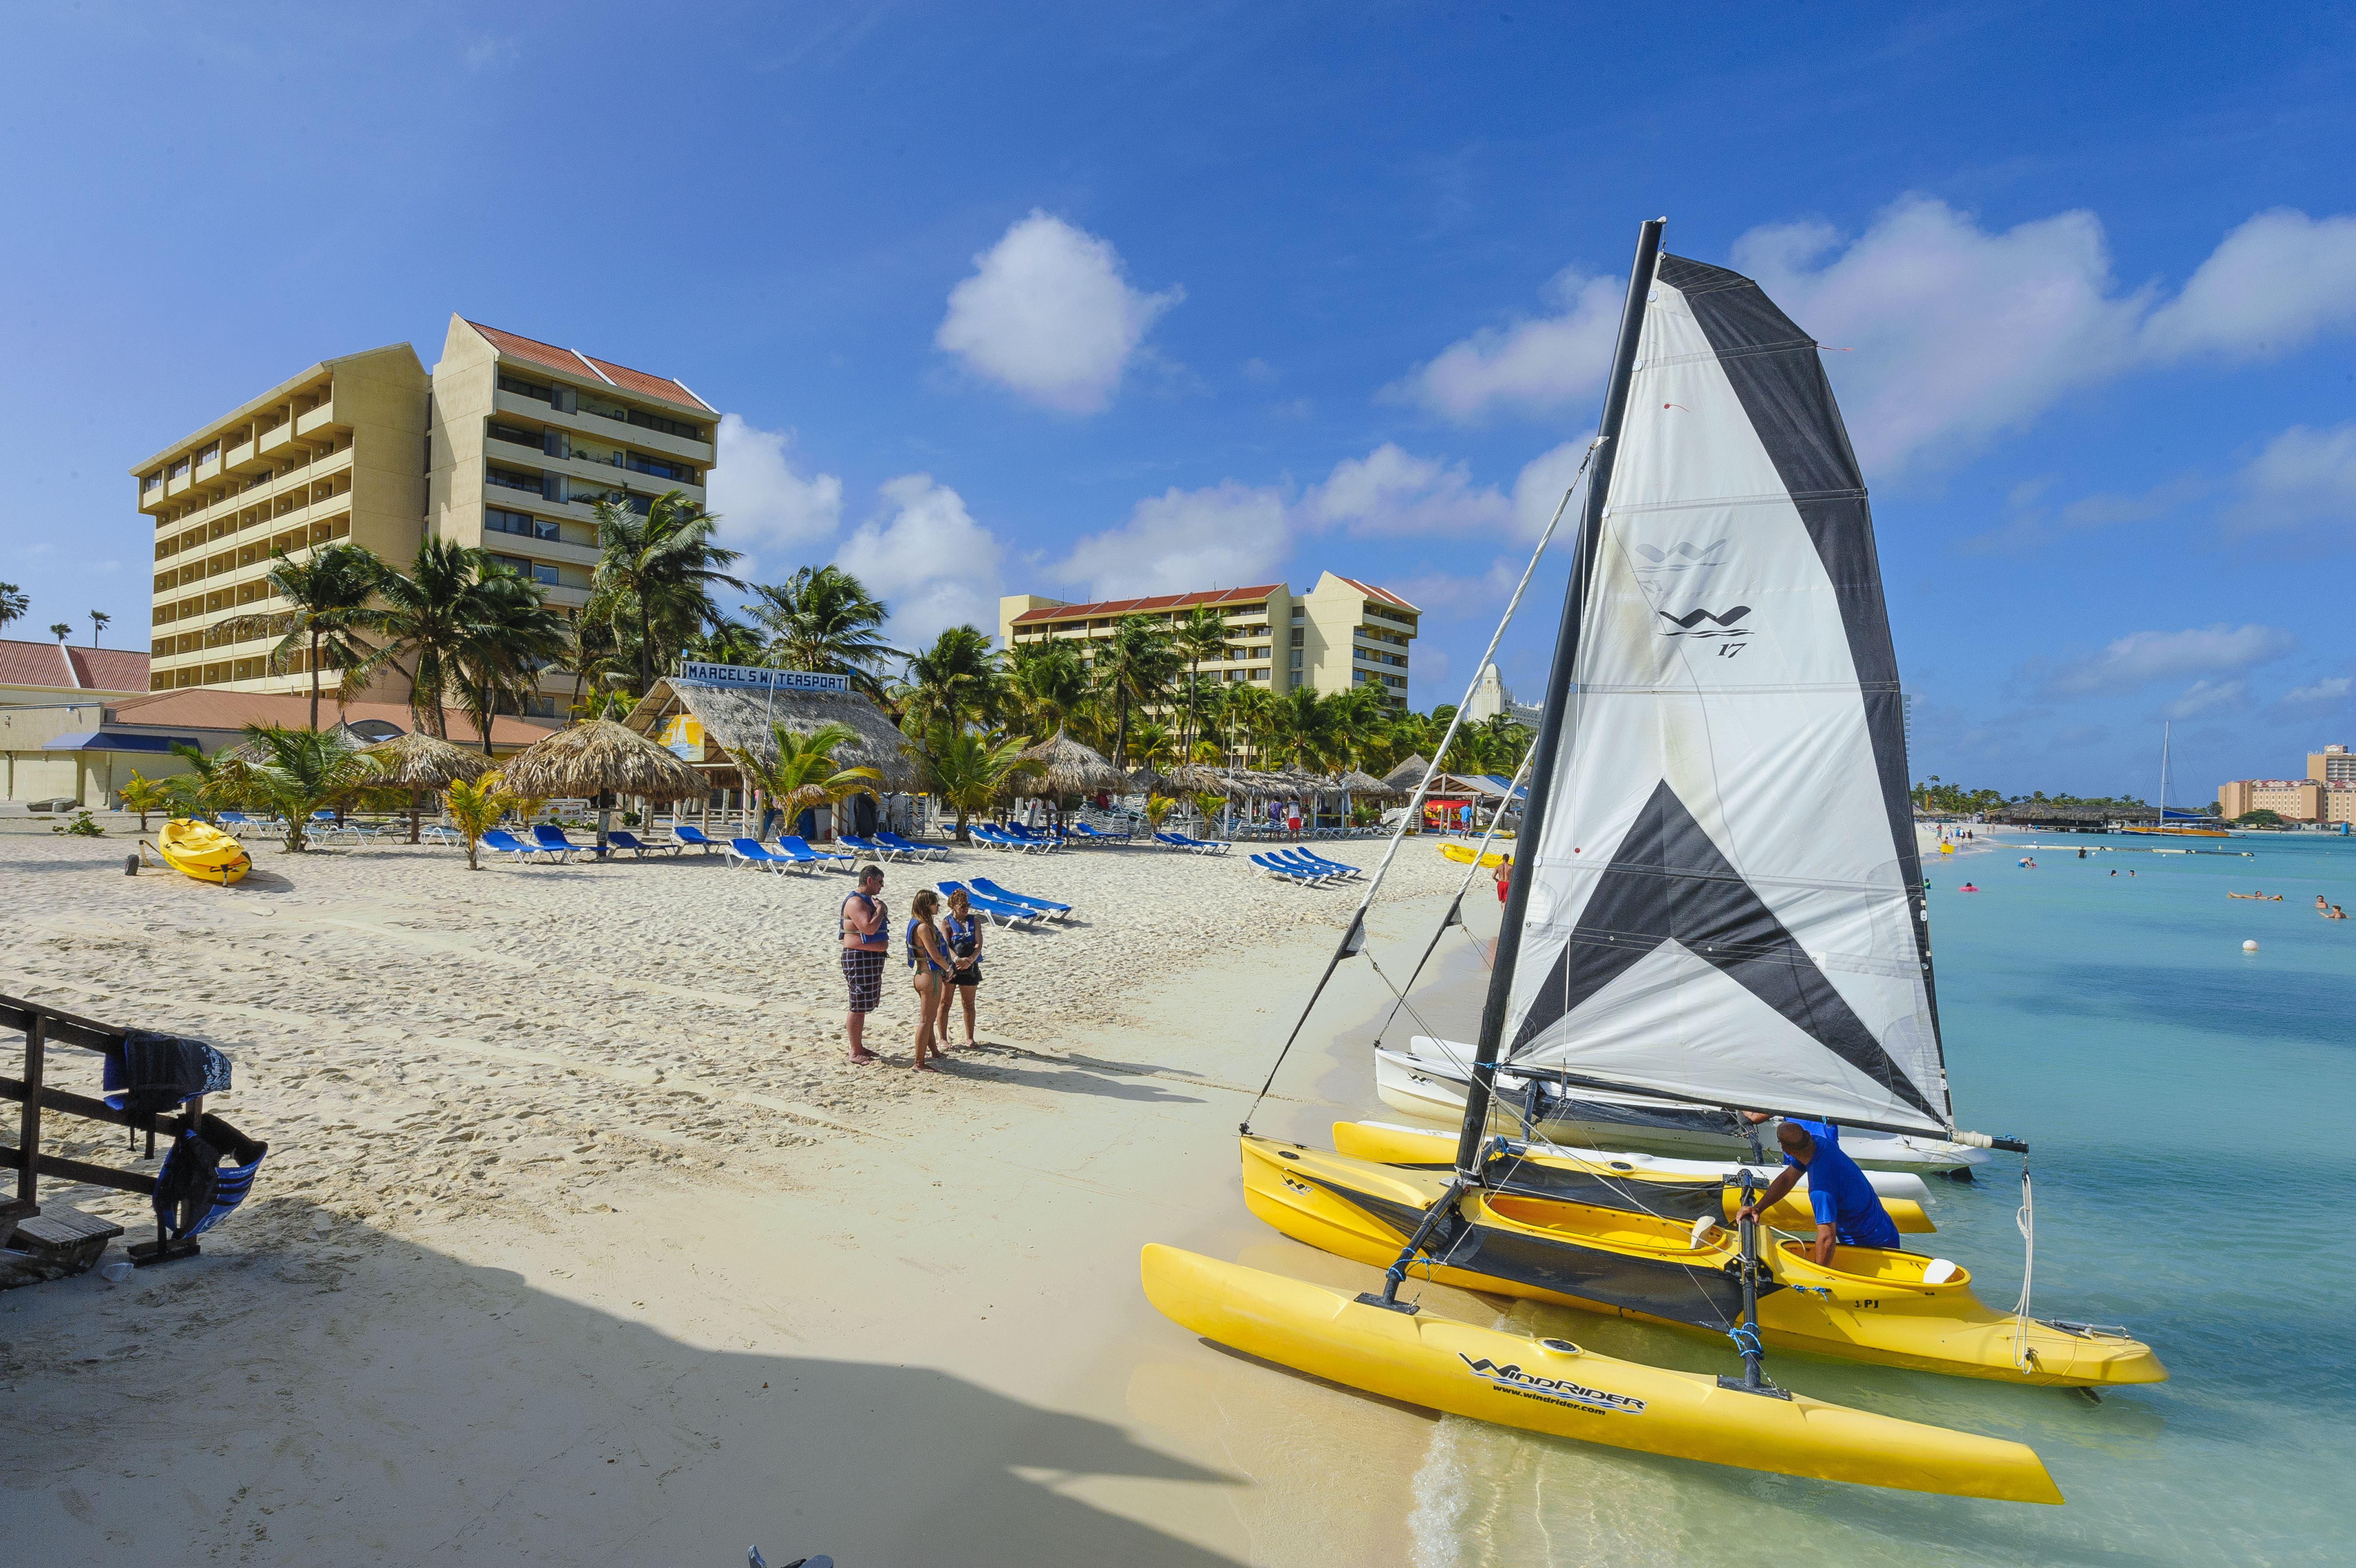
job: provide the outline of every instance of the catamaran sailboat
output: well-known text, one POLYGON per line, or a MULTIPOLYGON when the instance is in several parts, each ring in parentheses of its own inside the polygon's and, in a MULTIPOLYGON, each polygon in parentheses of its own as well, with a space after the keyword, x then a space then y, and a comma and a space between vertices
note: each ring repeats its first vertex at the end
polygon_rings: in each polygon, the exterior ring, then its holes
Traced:
MULTIPOLYGON (((2023 1144, 1955 1128, 1941 1050, 1905 768, 1901 706, 1863 486, 1813 341, 1741 275, 1659 252, 1660 220, 1644 225, 1618 340, 1481 1032, 1463 1078, 1462 1123, 1444 1176, 1384 1147, 1334 1155, 1243 1133, 1247 1199, 1256 1214, 1312 1245, 1388 1265, 1382 1292, 1354 1297, 1157 1246, 1141 1260, 1147 1294, 1166 1315, 1213 1340, 1370 1391, 1502 1423, 1620 1446, 1890 1487, 2054 1503, 2062 1499, 2036 1456, 2021 1445, 1828 1407, 1773 1387, 1761 1368, 1768 1341, 1863 1359, 2034 1382, 2127 1382, 2164 1376, 2146 1348, 2113 1332, 1989 1310, 1955 1263, 1897 1249, 1841 1248, 1826 1268, 1732 1216, 1756 1177, 1711 1184, 1532 1149, 1522 1082, 1730 1113, 1739 1109, 1838 1122, 1844 1132, 2026 1151, 2023 1144), (1565 1339, 1532 1339, 1428 1318, 1398 1293, 1415 1276, 1731 1334, 1745 1372, 1715 1380, 1593 1357, 1565 1339), (1514 1134, 1490 1134, 1502 1075, 1514 1134)), ((1333 961, 1363 944, 1363 905, 1333 961)))
POLYGON ((2191 812, 2177 812, 2172 819, 2166 802, 2169 785, 2169 740, 2173 723, 2164 723, 2158 803, 2158 818, 2155 825, 2125 824, 2116 830, 2123 833, 2134 835, 2213 839, 2227 839, 2232 834, 2213 819, 2191 812))

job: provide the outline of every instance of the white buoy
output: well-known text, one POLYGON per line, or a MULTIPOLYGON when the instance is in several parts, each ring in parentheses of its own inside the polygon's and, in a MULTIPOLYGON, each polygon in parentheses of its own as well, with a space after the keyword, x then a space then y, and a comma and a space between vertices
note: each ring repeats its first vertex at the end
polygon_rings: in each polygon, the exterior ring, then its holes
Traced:
POLYGON ((2253 952, 2258 950, 2259 944, 2254 940, 2245 940, 2242 946, 2244 952, 2253 952))

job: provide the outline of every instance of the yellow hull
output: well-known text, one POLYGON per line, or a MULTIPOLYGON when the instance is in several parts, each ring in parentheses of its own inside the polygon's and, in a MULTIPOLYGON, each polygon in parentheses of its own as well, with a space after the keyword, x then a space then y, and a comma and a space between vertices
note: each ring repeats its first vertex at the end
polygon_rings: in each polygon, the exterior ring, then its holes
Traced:
MULTIPOLYGON (((1937 1285, 1926 1282, 1927 1255, 1844 1246, 1830 1267, 1817 1265, 1788 1244, 1765 1249, 1771 1281, 1756 1304, 1762 1337, 1772 1347, 1933 1372, 2045 1386, 2111 1386, 2164 1380, 2168 1373, 2148 1347, 2129 1338, 2085 1335, 1996 1311, 1976 1299, 1965 1269, 1937 1285)), ((1457 1214, 1428 1249, 1448 1263, 1418 1262, 1413 1274, 1462 1289, 1525 1297, 1720 1337, 1740 1314, 1734 1234, 1725 1229, 1696 1243, 1689 1222, 1572 1201, 1474 1190, 1460 1198, 1457 1214)), ((1240 1141, 1245 1194, 1249 1211, 1280 1231, 1324 1251, 1382 1269, 1389 1266, 1426 1209, 1445 1193, 1448 1178, 1247 1135, 1240 1141)))
MULTIPOLYGON (((1431 1169, 1452 1165, 1455 1139, 1420 1131, 1349 1121, 1332 1123, 1336 1151, 1344 1156, 1386 1165, 1431 1169)), ((1632 1178, 1629 1167, 1558 1155, 1528 1154, 1517 1163, 1523 1170, 1581 1173, 1605 1180, 1639 1181, 1646 1187, 1688 1187, 1697 1192, 1716 1187, 1721 1191, 1719 1208, 1722 1222, 1733 1224, 1740 1195, 1715 1176, 1670 1175, 1650 1170, 1632 1178)), ((1917 1200, 1885 1197, 1881 1203, 1901 1233, 1929 1234, 1937 1227, 1917 1200)), ((1787 1195, 1766 1212, 1771 1226, 1813 1233, 1815 1221, 1810 1205, 1797 1195, 1787 1195)))
MULTIPOLYGON (((1472 864, 1475 852, 1472 846, 1462 843, 1450 842, 1440 844, 1440 853, 1446 857, 1460 864, 1472 864)), ((1505 863, 1511 857, 1505 854, 1493 851, 1480 855, 1479 864, 1483 868, 1493 869, 1505 863)))
POLYGON ((1537 1340, 1431 1316, 1392 1312, 1323 1288, 1158 1245, 1148 1245, 1140 1261, 1144 1293, 1166 1317, 1217 1344, 1370 1393, 1500 1424, 1625 1449, 1843 1482, 1996 1499, 2059 1504, 2062 1498, 2034 1452, 2019 1444, 1879 1416, 1798 1396, 1783 1399, 1722 1388, 1711 1376, 1662 1369, 1586 1352, 1565 1340, 1537 1340))
POLYGON ((240 881, 251 868, 251 858, 237 839, 206 823, 190 819, 168 820, 157 836, 155 849, 167 865, 197 880, 224 886, 240 881))

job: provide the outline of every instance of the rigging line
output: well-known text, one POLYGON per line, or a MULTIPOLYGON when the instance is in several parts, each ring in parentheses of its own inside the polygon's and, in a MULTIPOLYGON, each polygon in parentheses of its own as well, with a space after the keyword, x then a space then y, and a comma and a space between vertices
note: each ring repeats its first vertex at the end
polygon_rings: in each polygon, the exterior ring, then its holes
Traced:
POLYGON ((1461 726, 1483 671, 1494 659, 1499 642, 1514 618, 1544 552, 1604 440, 1601 435, 1591 439, 1577 473, 1538 540, 1469 685, 1401 818, 1334 952, 1278 1055, 1262 1087, 1239 1126, 1240 1133, 1248 1133, 1251 1117, 1272 1087, 1273 1079, 1341 961, 1364 947, 1364 918, 1397 854, 1408 824, 1414 821, 1461 726))
MULTIPOLYGON (((1404 1008, 1414 1022, 1429 1033, 1431 1027, 1408 1002, 1405 994, 1390 979, 1387 972, 1382 971, 1378 961, 1369 952, 1369 963, 1376 974, 1392 992, 1397 999, 1393 1012, 1394 1018, 1399 1009, 1404 1008)), ((1375 1044, 1379 1047, 1380 1042, 1378 1038, 1375 1044)))
MULTIPOLYGON (((1410 991, 1450 924, 1462 925, 1462 902, 1481 869, 1481 863, 1494 839, 1508 803, 1528 772, 1535 745, 1525 750, 1525 756, 1492 816, 1490 824, 1448 909, 1434 930, 1431 940, 1405 983, 1410 991)), ((1396 1017, 1399 1007, 1396 1006, 1376 1036, 1375 1045, 1379 1046, 1396 1017)), ((1477 939, 1472 938, 1467 927, 1466 935, 1478 947, 1477 939)), ((1404 1005, 1404 994, 1400 996, 1400 1005, 1404 1005)))

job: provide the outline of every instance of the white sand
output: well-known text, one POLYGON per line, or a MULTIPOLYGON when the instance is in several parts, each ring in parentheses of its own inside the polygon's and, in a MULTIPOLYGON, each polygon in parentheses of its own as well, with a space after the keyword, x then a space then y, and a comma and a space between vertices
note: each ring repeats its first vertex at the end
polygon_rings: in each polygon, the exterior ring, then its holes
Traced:
MULTIPOLYGON (((455 851, 385 846, 285 857, 260 844, 255 875, 229 891, 120 867, 127 836, 85 841, 0 835, 0 989, 113 1023, 204 1034, 237 1060, 237 1089, 210 1107, 273 1145, 253 1199, 191 1260, 108 1286, 96 1274, 0 1294, 0 1379, 16 1440, 0 1475, 25 1562, 740 1563, 750 1541, 778 1563, 817 1550, 856 1563, 1359 1563, 1394 1560, 1425 1419, 1213 1351, 1157 1316, 1135 1288, 1136 1247, 1157 1239, 1339 1282, 1365 1273, 1277 1238, 1242 1211, 1232 1131, 1355 898, 1277 885, 1245 863, 1131 849, 1019 858, 964 850, 952 869, 1079 907, 1072 927, 989 935, 980 1052, 939 1077, 844 1064, 832 920, 844 876, 777 877, 692 860, 466 870, 455 851)), ((1258 1126, 1321 1141, 1329 1120, 1371 1108, 1361 1027, 1387 993, 1361 961, 1344 966, 1258 1126)), ((1410 843, 1374 925, 1381 961, 1403 974, 1462 869, 1410 843)), ((869 1039, 905 1064, 912 999, 895 965, 869 1039)), ((44 1196, 134 1220, 139 1201, 48 1182, 44 1196)), ((95 1058, 59 1052, 53 1084, 95 1082, 95 1058)), ((897 928, 919 868, 896 865, 885 891, 897 928)), ((49 1150, 121 1164, 110 1136, 49 1150)), ((1484 935, 1494 918, 1484 883, 1467 902, 1484 935)), ((1378 844, 1321 848, 1370 865, 1378 844)))

